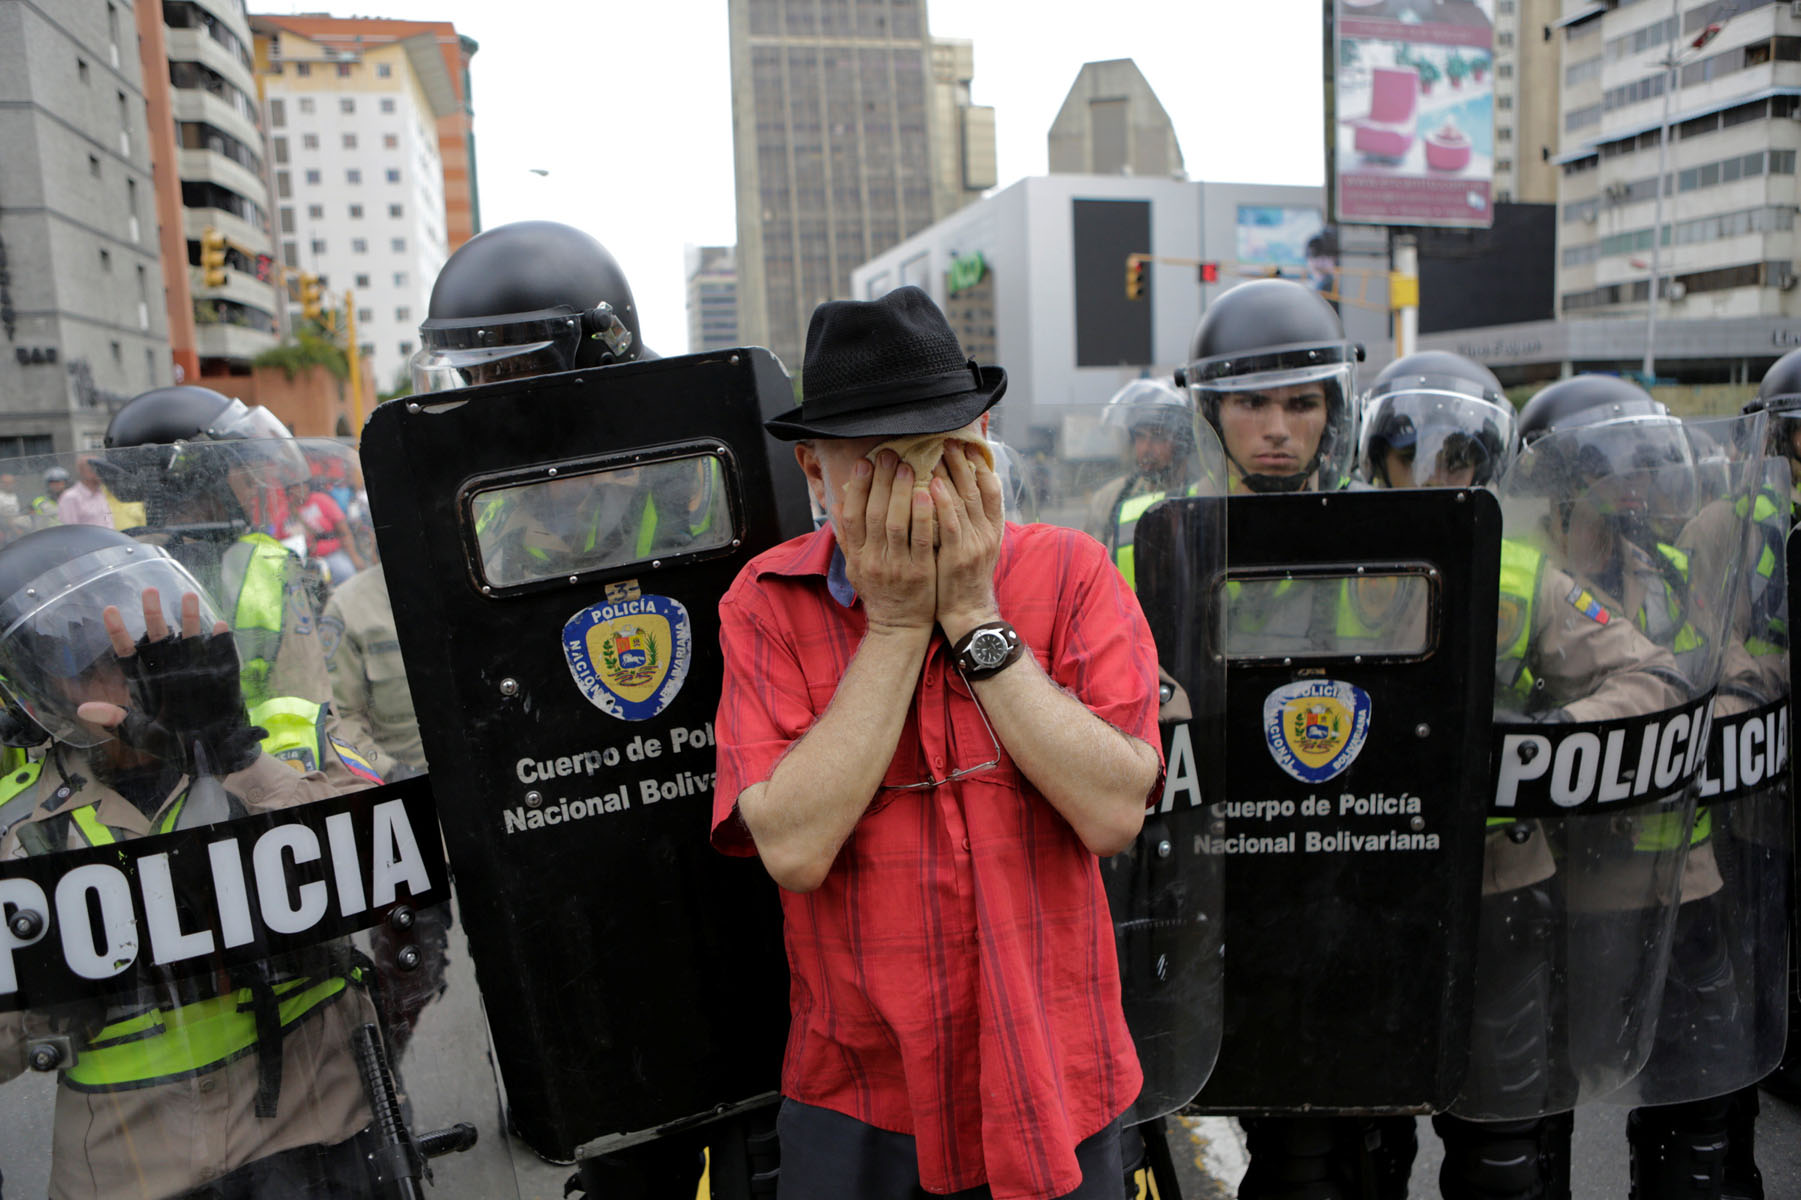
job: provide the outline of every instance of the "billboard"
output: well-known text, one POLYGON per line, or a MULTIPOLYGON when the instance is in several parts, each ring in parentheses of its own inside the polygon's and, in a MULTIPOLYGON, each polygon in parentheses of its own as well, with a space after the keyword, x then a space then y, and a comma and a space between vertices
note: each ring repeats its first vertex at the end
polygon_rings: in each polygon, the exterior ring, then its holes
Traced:
POLYGON ((1333 64, 1336 122, 1331 135, 1336 216, 1340 221, 1401 226, 1488 226, 1492 220, 1494 0, 1335 0, 1333 64))

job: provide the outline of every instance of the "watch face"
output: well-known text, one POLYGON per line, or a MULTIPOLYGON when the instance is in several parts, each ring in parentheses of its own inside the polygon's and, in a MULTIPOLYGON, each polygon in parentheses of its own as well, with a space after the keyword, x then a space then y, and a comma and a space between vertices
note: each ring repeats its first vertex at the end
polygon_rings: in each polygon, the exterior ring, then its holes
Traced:
POLYGON ((978 667, 985 668, 996 666, 1005 660, 1009 649, 1008 639, 998 631, 987 630, 978 634, 972 641, 968 649, 969 656, 978 667))

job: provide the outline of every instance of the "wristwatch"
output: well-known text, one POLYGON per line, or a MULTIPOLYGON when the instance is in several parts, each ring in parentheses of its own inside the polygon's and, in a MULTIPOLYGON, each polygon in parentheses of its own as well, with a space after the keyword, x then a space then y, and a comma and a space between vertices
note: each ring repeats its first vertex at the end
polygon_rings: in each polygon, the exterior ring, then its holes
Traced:
POLYGON ((1014 627, 1006 621, 993 621, 976 626, 955 644, 952 651, 956 665, 966 681, 975 682, 991 677, 1012 664, 1023 654, 1024 644, 1014 627))

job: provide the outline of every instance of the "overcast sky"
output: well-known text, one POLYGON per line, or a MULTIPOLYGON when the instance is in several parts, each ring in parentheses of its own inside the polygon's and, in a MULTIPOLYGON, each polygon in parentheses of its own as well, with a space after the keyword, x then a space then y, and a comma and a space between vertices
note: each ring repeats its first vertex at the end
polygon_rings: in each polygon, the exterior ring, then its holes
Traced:
MULTIPOLYGON (((471 63, 482 226, 533 218, 561 220, 593 233, 619 258, 633 284, 647 344, 666 355, 685 347, 683 245, 735 243, 728 36, 725 0, 643 0, 631 5, 592 0, 360 0, 332 14, 450 21, 481 45, 471 63)), ((1172 117, 1190 178, 1287 184, 1321 184, 1320 0, 1037 0, 926 0, 931 32, 974 41, 973 101, 995 107, 1001 186, 1046 171, 1048 128, 1084 61, 1133 58, 1172 117)), ((249 0, 252 11, 317 12, 320 0, 249 0)))

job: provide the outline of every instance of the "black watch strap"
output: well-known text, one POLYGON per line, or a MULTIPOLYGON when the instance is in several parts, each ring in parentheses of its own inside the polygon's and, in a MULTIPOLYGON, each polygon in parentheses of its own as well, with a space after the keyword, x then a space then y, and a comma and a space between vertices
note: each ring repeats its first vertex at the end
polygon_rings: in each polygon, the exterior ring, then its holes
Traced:
POLYGON ((989 678, 1010 666, 1020 658, 1024 651, 1024 643, 1013 626, 1002 619, 982 624, 967 632, 952 648, 954 662, 966 681, 974 682, 989 678), (995 660, 992 655, 982 658, 976 654, 976 644, 979 638, 986 644, 995 642, 995 635, 1004 640, 1006 647, 1003 657, 995 660))

